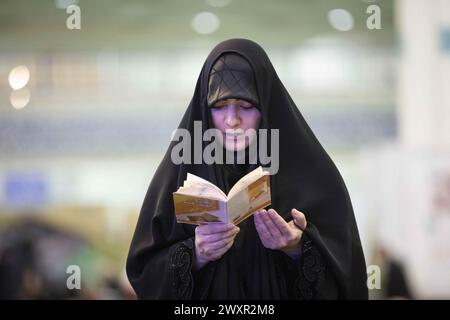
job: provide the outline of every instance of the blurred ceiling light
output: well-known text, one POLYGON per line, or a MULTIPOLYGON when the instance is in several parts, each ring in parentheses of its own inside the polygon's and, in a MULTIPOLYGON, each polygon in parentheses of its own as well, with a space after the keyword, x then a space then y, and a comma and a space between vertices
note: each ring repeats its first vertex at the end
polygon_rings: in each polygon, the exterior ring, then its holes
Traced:
POLYGON ((354 25, 354 20, 352 15, 349 11, 342 9, 334 9, 329 11, 327 15, 328 21, 332 27, 339 31, 348 31, 353 29, 354 25))
POLYGON ((24 88, 20 90, 15 90, 11 92, 10 99, 11 105, 16 109, 21 109, 25 107, 28 104, 30 100, 30 91, 26 88, 24 88))
POLYGON ((211 34, 215 32, 219 28, 220 24, 220 20, 215 14, 208 12, 202 12, 195 15, 192 20, 191 23, 192 28, 198 33, 201 34, 211 34))
POLYGON ((21 89, 22 88, 26 86, 30 78, 30 73, 28 68, 24 65, 20 65, 15 67, 10 71, 8 80, 11 87, 15 90, 21 89))
POLYGON ((213 7, 224 7, 230 4, 231 2, 231 0, 206 0, 205 2, 209 5, 213 7))
POLYGON ((55 0, 55 6, 59 9, 65 9, 69 6, 71 5, 78 4, 79 1, 77 0, 55 0))
MULTIPOLYGON (((339 87, 345 84, 345 80, 348 72, 348 67, 345 62, 346 60, 339 51, 323 47, 325 48, 315 48, 303 50, 297 53, 293 61, 293 71, 295 72, 294 76, 296 80, 302 87, 304 89, 312 91, 322 90, 339 87)), ((349 56, 347 59, 351 59, 349 56)))

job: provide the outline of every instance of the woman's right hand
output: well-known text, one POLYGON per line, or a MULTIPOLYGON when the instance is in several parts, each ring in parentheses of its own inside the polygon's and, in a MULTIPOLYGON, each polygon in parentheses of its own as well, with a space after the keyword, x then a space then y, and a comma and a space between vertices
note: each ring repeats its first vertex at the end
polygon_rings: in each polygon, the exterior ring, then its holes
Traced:
POLYGON ((241 230, 232 223, 224 224, 226 223, 213 223, 211 224, 203 224, 196 227, 195 232, 195 252, 196 260, 194 265, 194 269, 198 270, 211 261, 217 260, 223 256, 232 246, 236 235, 241 230))

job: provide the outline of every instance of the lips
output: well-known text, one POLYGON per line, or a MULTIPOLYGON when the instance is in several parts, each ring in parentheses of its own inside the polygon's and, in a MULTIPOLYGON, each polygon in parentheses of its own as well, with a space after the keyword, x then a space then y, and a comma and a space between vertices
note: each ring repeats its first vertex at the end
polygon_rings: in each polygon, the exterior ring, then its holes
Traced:
POLYGON ((224 137, 229 140, 233 140, 235 141, 240 140, 244 138, 244 135, 237 135, 223 134, 224 137))
POLYGON ((238 137, 243 136, 244 136, 244 132, 242 130, 238 130, 236 131, 230 131, 222 132, 224 136, 238 137))

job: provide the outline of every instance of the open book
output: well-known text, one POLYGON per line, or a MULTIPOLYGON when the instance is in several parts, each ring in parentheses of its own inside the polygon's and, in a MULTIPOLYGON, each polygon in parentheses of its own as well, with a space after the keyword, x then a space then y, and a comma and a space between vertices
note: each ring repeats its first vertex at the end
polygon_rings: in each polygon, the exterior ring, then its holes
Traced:
POLYGON ((187 178, 184 183, 173 195, 176 218, 178 223, 198 224, 208 222, 220 222, 238 224, 250 216, 254 212, 271 204, 270 181, 269 172, 262 169, 262 167, 258 167, 240 179, 231 189, 227 196, 221 189, 210 182, 188 172, 187 178))

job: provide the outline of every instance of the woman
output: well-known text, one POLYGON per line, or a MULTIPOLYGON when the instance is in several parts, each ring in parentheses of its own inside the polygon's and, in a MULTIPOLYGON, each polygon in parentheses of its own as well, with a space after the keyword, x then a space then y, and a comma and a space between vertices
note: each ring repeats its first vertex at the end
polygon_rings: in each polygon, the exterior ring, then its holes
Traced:
POLYGON ((204 130, 216 127, 222 134, 220 140, 225 152, 244 155, 245 164, 219 164, 174 164, 171 158, 172 142, 154 176, 144 201, 129 253, 127 264, 128 277, 139 298, 148 299, 367 299, 365 261, 349 196, 339 172, 312 132, 281 82, 264 50, 256 43, 243 39, 231 39, 218 44, 207 57, 200 74, 193 97, 179 127, 194 134, 194 121, 201 121, 204 130), (241 177, 261 164, 260 159, 248 150, 259 139, 255 136, 241 138, 233 133, 248 129, 279 129, 279 141, 269 141, 267 150, 272 150, 269 144, 277 144, 279 165, 270 179, 272 204, 269 210, 260 210, 237 226, 224 224, 215 224, 195 226, 176 223, 172 195, 182 184, 189 172, 208 180, 218 186, 226 193, 241 177))

